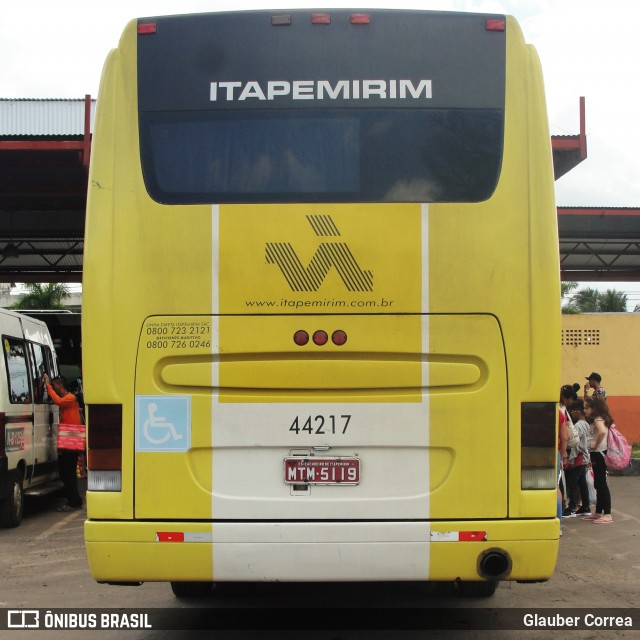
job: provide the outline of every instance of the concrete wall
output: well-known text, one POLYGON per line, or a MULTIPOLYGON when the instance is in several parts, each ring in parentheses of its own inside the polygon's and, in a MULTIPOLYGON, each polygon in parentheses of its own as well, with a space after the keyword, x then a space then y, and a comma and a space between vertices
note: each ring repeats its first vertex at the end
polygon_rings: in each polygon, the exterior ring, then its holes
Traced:
POLYGON ((631 443, 640 443, 640 313, 613 313, 609 314, 594 314, 562 315, 562 384, 585 383, 585 377, 594 371, 602 376, 602 385, 607 393, 607 401, 616 424, 631 443))

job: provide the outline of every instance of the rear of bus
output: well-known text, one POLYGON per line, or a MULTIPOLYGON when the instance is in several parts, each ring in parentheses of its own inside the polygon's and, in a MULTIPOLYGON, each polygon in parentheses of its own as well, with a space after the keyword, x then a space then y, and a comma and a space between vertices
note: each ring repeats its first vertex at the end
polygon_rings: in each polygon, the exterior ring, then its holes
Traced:
POLYGON ((559 272, 551 153, 540 64, 512 18, 492 15, 421 12, 332 10, 330 14, 302 11, 225 13, 145 19, 130 23, 104 68, 95 127, 86 232, 83 326, 85 391, 89 420, 89 482, 86 544, 92 575, 100 582, 171 581, 177 594, 225 581, 458 581, 488 596, 499 580, 541 581, 553 575, 558 545, 558 521, 555 517, 556 403, 559 368, 559 272))

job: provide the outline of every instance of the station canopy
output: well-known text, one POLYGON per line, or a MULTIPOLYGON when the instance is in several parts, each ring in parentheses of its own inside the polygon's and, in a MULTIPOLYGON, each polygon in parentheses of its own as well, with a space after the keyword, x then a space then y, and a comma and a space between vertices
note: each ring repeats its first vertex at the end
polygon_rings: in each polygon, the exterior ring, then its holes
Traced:
MULTIPOLYGON (((82 276, 85 211, 95 100, 86 95, 84 99, 38 100, 0 99, 0 282, 81 282, 82 276)), ((640 281, 640 208, 612 208, 594 207, 558 207, 560 265, 562 279, 570 281, 640 281)), ((580 133, 570 136, 551 136, 556 181, 587 158, 584 101, 580 99, 580 133)))

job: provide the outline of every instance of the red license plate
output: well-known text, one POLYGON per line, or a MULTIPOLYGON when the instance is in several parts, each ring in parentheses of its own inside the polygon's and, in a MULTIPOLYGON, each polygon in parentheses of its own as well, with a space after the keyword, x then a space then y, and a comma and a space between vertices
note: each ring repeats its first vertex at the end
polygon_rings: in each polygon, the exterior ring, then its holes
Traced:
POLYGON ((359 483, 360 477, 360 459, 353 457, 307 457, 297 456, 285 458, 284 465, 285 483, 292 484, 337 485, 355 485, 359 483))

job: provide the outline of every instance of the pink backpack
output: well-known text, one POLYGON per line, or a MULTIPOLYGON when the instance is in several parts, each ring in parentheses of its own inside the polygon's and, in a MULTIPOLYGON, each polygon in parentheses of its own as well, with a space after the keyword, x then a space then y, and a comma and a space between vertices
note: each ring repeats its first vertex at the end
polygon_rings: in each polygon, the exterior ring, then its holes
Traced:
POLYGON ((607 451, 604 457, 607 468, 613 470, 622 470, 626 468, 630 465, 631 452, 632 448, 622 433, 617 429, 615 423, 609 427, 607 439, 607 451))

